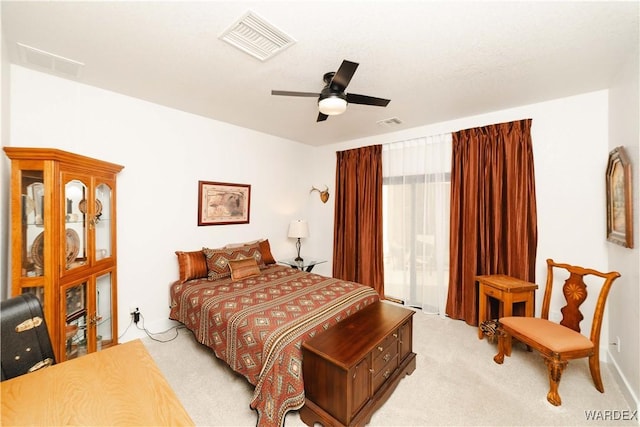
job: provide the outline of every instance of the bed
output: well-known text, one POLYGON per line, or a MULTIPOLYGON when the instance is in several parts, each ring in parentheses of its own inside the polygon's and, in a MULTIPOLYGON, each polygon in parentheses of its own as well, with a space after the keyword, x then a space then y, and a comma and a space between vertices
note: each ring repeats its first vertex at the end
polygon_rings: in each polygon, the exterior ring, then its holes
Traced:
POLYGON ((222 248, 188 252, 177 252, 180 269, 180 279, 171 285, 171 305, 170 318, 180 322, 193 332, 196 339, 213 350, 216 356, 246 378, 255 388, 250 407, 258 413, 257 426, 282 426, 287 411, 301 408, 305 404, 302 370, 302 342, 311 338, 365 307, 379 300, 378 294, 370 287, 355 283, 327 277, 276 264, 268 247, 268 240, 222 248))

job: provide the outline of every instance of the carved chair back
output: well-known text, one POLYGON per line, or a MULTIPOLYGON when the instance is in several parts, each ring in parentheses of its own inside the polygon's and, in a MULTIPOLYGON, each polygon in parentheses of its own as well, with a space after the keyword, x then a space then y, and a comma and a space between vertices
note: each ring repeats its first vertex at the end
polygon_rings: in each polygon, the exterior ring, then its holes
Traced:
POLYGON ((598 348, 600 333, 606 300, 613 281, 621 275, 617 272, 603 273, 592 269, 560 263, 555 263, 552 259, 547 259, 547 278, 541 313, 541 317, 548 320, 554 281, 554 270, 565 270, 569 275, 561 289, 566 303, 561 309, 562 318, 560 324, 582 334, 580 324, 584 317, 581 307, 587 298, 588 292, 585 277, 592 275, 604 279, 594 309, 589 338, 593 342, 595 347, 598 348))

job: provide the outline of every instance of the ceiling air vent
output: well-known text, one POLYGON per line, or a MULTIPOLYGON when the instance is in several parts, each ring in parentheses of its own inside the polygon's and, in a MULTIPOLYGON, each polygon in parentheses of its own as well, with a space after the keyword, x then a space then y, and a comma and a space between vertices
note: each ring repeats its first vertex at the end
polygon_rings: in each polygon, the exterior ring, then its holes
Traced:
POLYGON ((378 124, 385 127, 390 127, 398 125, 402 123, 400 119, 396 117, 391 117, 393 118, 384 119, 377 122, 377 124, 378 124))
POLYGON ((24 63, 46 71, 49 71, 62 76, 75 78, 79 77, 80 71, 84 64, 84 63, 73 60, 57 55, 23 44, 17 43, 21 59, 24 63))
POLYGON ((226 30, 219 38, 256 58, 262 61, 265 61, 295 43, 295 40, 254 13, 249 11, 235 23, 226 30))

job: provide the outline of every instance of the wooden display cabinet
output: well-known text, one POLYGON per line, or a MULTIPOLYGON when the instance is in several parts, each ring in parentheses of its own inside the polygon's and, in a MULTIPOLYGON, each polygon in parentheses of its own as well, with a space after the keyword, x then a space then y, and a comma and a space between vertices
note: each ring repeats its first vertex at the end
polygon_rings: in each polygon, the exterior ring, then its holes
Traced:
POLYGON ((39 148, 3 147, 11 162, 10 210, 11 222, 11 296, 29 292, 38 296, 43 306, 45 318, 57 360, 59 362, 117 344, 116 208, 116 176, 124 167, 119 165, 55 149, 39 148))

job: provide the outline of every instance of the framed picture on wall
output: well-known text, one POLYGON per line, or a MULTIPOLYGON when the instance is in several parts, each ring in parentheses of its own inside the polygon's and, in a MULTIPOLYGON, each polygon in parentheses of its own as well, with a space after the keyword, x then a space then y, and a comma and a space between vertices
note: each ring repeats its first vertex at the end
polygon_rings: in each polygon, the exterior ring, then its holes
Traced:
POLYGON ((633 206, 632 192, 631 165, 628 157, 624 149, 621 145, 610 152, 608 162, 606 173, 607 219, 607 240, 613 243, 629 248, 633 248, 633 218, 632 214, 633 206))
POLYGON ((251 185, 203 181, 199 181, 198 202, 198 226, 213 225, 238 224, 249 223, 250 219, 250 197, 251 185))

